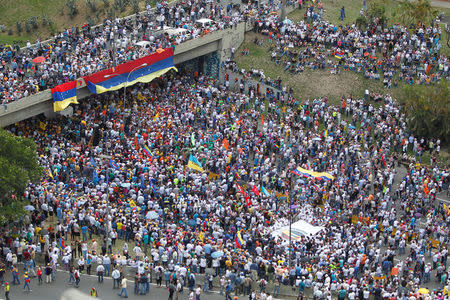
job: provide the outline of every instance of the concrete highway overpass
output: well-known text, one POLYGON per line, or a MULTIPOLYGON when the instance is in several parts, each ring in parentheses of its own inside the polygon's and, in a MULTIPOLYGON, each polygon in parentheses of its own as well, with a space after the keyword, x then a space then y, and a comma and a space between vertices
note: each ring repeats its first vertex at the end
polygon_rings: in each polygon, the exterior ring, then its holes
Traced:
MULTIPOLYGON (((176 46, 174 56, 174 64, 176 65, 217 51, 222 62, 229 54, 232 47, 238 48, 243 41, 246 31, 252 29, 250 24, 241 23, 234 29, 226 29, 217 31, 198 38, 186 41, 176 46)), ((38 115, 43 113, 47 116, 53 116, 53 103, 51 91, 48 89, 37 94, 14 101, 5 105, 0 106, 0 127, 4 127, 38 115)), ((77 99, 81 100, 91 95, 83 80, 83 84, 77 88, 77 99)))

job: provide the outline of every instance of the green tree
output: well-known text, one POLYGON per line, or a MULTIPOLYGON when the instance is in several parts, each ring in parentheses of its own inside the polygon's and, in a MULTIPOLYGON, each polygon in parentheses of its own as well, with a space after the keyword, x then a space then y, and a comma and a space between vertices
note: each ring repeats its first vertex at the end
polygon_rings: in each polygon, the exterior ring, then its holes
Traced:
POLYGON ((389 5, 390 4, 390 0, 369 0, 368 5, 367 14, 369 18, 369 22, 381 25, 383 28, 387 22, 386 9, 389 5))
POLYGON ((406 86, 403 91, 402 96, 402 100, 404 101, 407 118, 407 123, 408 127, 415 135, 427 137, 440 138, 444 144, 448 144, 450 141, 450 119, 449 112, 450 102, 448 86, 446 80, 441 80, 438 84, 426 86, 416 84, 411 86, 406 86))
POLYGON ((407 26, 414 25, 414 26, 423 24, 429 26, 431 23, 437 16, 439 12, 438 10, 433 8, 429 0, 415 0, 417 1, 402 0, 395 9, 394 13, 394 17, 403 25, 407 26))
POLYGON ((37 182, 40 178, 43 171, 38 162, 38 158, 35 144, 31 139, 15 136, 0 128, 0 219, 0 223, 2 223, 16 219, 24 212, 23 208, 24 202, 23 195, 27 185, 30 182, 37 182))

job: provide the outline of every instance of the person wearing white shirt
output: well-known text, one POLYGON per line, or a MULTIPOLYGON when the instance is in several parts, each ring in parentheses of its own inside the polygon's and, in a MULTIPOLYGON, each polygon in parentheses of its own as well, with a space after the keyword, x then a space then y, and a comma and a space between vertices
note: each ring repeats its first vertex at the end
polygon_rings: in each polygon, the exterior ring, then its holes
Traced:
POLYGON ((103 282, 104 266, 101 264, 100 263, 97 267, 97 268, 98 282, 101 283, 103 282))

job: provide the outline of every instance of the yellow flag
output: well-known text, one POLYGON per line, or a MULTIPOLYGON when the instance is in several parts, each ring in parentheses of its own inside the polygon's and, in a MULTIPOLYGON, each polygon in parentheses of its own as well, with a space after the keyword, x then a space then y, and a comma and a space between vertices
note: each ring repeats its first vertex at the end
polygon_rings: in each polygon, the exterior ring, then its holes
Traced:
POLYGON ((198 237, 203 243, 204 237, 203 231, 201 231, 198 236, 198 237))

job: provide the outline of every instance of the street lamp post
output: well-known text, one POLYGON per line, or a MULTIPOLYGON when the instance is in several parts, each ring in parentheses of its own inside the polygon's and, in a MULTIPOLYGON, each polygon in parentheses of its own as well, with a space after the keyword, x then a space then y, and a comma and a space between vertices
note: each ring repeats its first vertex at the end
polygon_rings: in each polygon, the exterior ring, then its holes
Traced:
MULTIPOLYGON (((144 63, 132 69, 128 74, 124 87, 124 94, 123 99, 124 105, 124 109, 126 108, 125 104, 126 96, 126 89, 130 75, 131 75, 131 73, 140 68, 147 66, 147 63, 144 63)), ((120 74, 107 74, 109 75, 105 75, 104 78, 108 78, 115 75, 122 75, 120 74)))

